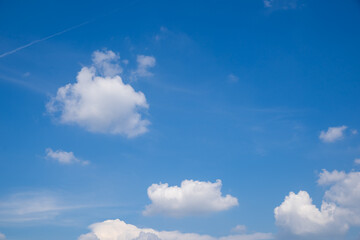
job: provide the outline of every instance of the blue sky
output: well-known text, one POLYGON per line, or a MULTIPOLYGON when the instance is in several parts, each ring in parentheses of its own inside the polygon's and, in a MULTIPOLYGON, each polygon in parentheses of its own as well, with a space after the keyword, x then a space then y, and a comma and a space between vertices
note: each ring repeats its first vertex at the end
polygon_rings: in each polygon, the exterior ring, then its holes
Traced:
POLYGON ((15 240, 44 239, 121 240, 189 240, 332 239, 360 239, 360 143, 359 134, 360 46, 360 2, 356 0, 333 1, 287 0, 199 1, 138 1, 0 1, 0 239, 15 240), (183 233, 193 233, 192 238, 183 233))

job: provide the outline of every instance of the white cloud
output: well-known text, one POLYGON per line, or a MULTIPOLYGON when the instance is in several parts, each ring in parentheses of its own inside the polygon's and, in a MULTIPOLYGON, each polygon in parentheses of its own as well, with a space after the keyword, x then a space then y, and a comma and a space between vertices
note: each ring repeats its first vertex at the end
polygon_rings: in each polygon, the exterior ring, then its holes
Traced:
POLYGON ((153 184, 147 189, 148 196, 152 202, 151 204, 147 206, 143 213, 145 215, 162 214, 172 216, 180 216, 202 214, 206 213, 223 211, 238 205, 238 199, 230 195, 222 196, 221 190, 222 184, 221 180, 217 180, 215 183, 189 180, 183 180, 180 187, 176 186, 169 187, 167 183, 163 184, 153 184))
POLYGON ((60 150, 53 151, 51 148, 47 148, 46 151, 46 158, 54 160, 62 164, 70 164, 79 163, 83 165, 85 165, 89 164, 89 162, 78 159, 73 153, 74 152, 67 152, 60 150))
POLYGON ((334 170, 333 172, 329 172, 326 170, 322 170, 324 171, 319 174, 318 184, 321 185, 326 185, 333 184, 344 179, 347 176, 345 172, 344 171, 340 171, 334 170))
POLYGON ((344 132, 347 128, 347 126, 340 126, 338 127, 329 127, 327 131, 321 131, 319 138, 324 142, 326 142, 331 143, 329 142, 334 142, 343 138, 344 134, 344 132))
POLYGON ((297 194, 291 192, 285 199, 283 203, 274 210, 276 223, 284 231, 294 235, 305 237, 312 236, 314 240, 321 236, 327 236, 328 239, 337 238, 336 236, 346 233, 351 226, 360 226, 360 172, 352 172, 348 173, 336 171, 330 172, 324 170, 320 173, 318 182, 320 185, 329 186, 329 189, 325 192, 320 210, 312 202, 312 200, 307 192, 301 191, 297 194))
POLYGON ((223 237, 217 238, 219 240, 267 240, 274 239, 273 234, 269 233, 254 233, 250 234, 245 234, 231 235, 223 237))
POLYGON ((90 226, 91 232, 87 234, 81 235, 77 240, 266 240, 273 239, 272 234, 266 233, 257 233, 245 235, 234 235, 222 237, 218 238, 207 235, 202 235, 194 233, 182 233, 178 231, 157 231, 153 229, 149 228, 139 228, 133 225, 123 222, 118 219, 116 220, 109 220, 102 222, 94 224, 90 226))
MULTIPOLYGON (((342 178, 338 178, 338 180, 334 182, 330 189, 325 192, 325 200, 334 202, 342 207, 351 208, 355 210, 360 213, 360 172, 351 172, 346 174, 342 178)), ((334 174, 335 170, 331 173, 334 174)))
POLYGON ((155 66, 156 64, 156 59, 152 56, 138 55, 137 57, 137 61, 138 65, 136 70, 135 73, 136 76, 145 77, 151 76, 153 75, 149 70, 149 68, 151 68, 155 66))
POLYGON ((6 236, 4 234, 0 233, 0 240, 6 240, 6 236))
MULTIPOLYGON (((332 230, 334 226, 336 227, 334 216, 336 208, 335 204, 330 204, 323 202, 320 211, 313 203, 312 205, 312 200, 309 195, 306 191, 301 191, 297 194, 292 192, 287 196, 282 204, 274 210, 276 222, 277 225, 288 230, 292 233, 296 235, 319 234, 323 234, 327 233, 332 230)), ((338 229, 341 231, 347 230, 345 225, 338 229)))
POLYGON ((360 165, 360 159, 358 158, 359 159, 355 159, 354 162, 355 164, 360 165))
POLYGON ((247 228, 246 227, 245 225, 238 225, 236 226, 230 231, 240 233, 245 233, 247 228))
POLYGON ((95 51, 92 56, 92 60, 97 70, 102 76, 106 76, 113 77, 121 73, 122 69, 119 64, 120 56, 112 51, 108 51, 104 50, 105 51, 95 51))
POLYGON ((156 234, 152 233, 148 233, 140 232, 139 236, 133 240, 160 240, 160 239, 156 234))
POLYGON ((141 92, 136 92, 131 85, 124 83, 119 75, 114 75, 120 71, 118 65, 112 62, 117 60, 118 56, 110 51, 101 52, 97 50, 93 55, 93 65, 90 67, 83 67, 78 74, 76 83, 71 83, 59 88, 55 97, 53 97, 47 105, 47 111, 52 114, 59 114, 58 118, 61 123, 68 124, 76 124, 91 132, 118 134, 124 135, 128 137, 134 137, 144 133, 148 130, 149 121, 142 119, 141 110, 145 110, 149 107, 144 94, 141 92))

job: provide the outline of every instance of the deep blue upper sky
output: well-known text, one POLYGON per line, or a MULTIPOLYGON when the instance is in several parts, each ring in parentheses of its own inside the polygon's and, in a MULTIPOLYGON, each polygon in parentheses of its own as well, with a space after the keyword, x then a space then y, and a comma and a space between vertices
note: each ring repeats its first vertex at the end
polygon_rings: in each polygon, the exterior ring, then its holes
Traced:
MULTIPOLYGON (((323 169, 349 172, 360 170, 353 160, 360 157, 360 138, 353 130, 360 129, 360 46, 360 0, 331 1, 327 0, 274 0, 271 7, 265 7, 263 0, 219 1, 4 1, 0 2, 0 55, 32 42, 84 23, 80 26, 0 58, 0 231, 10 240, 77 239, 93 223, 117 218, 140 227, 223 236, 238 224, 246 225, 249 232, 277 232, 273 211, 290 192, 307 191, 319 208, 326 189, 316 184, 319 172, 323 169), (76 82, 76 76, 83 66, 91 66, 91 56, 95 50, 111 50, 130 63, 123 65, 121 77, 136 90, 144 93, 149 107, 142 115, 151 122, 146 133, 130 138, 123 135, 92 132, 75 124, 63 124, 48 112, 46 105, 61 86, 76 82), (221 178, 223 195, 230 194, 238 199, 239 205, 226 211, 188 217, 174 218, 160 215, 144 216, 141 211, 150 203, 146 190, 153 183, 167 183, 171 186, 178 185, 185 179, 214 182, 221 178), (40 220, 21 220, 9 203, 14 201, 25 207, 28 195, 50 196, 58 199, 64 207, 40 214, 40 220), (46 157, 46 148, 74 153, 77 158, 91 162, 85 166, 78 164, 60 164, 46 157), (150 69, 152 75, 134 78, 131 73, 137 66, 137 55, 153 56, 157 64, 150 69), (327 143, 319 139, 320 131, 347 125, 343 138, 333 143, 327 143)), ((353 226, 346 237, 354 240, 359 234, 359 227, 353 226)))

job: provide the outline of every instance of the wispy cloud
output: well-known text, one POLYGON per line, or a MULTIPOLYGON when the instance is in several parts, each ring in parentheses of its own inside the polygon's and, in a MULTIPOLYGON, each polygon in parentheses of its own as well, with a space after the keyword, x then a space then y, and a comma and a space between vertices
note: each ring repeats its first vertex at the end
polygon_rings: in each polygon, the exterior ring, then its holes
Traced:
POLYGON ((239 78, 235 75, 233 74, 229 74, 228 77, 228 81, 232 83, 234 83, 238 82, 239 78))
POLYGON ((24 88, 26 88, 32 91, 42 94, 49 95, 49 93, 45 90, 39 87, 32 84, 28 81, 22 80, 19 78, 9 77, 4 75, 0 75, 0 81, 3 81, 20 86, 24 88))
POLYGON ((148 77, 153 75, 154 74, 150 72, 149 69, 154 67, 156 64, 156 59, 152 56, 138 55, 137 57, 137 61, 138 65, 136 71, 132 72, 136 79, 137 76, 142 77, 148 77))
POLYGON ((296 9, 302 6, 302 5, 300 2, 300 0, 264 0, 264 7, 273 10, 285 10, 296 9))
POLYGON ((75 156, 73 152, 67 152, 62 150, 58 150, 54 151, 50 148, 47 148, 46 151, 46 158, 54 160, 62 164, 71 164, 78 163, 84 165, 88 165, 89 163, 89 161, 85 161, 80 159, 76 157, 75 156))
POLYGON ((15 53, 21 50, 29 47, 38 43, 45 41, 54 37, 58 36, 75 29, 80 27, 89 23, 89 21, 87 21, 82 23, 71 27, 59 32, 53 34, 43 38, 35 40, 29 43, 14 49, 6 52, 2 54, 0 54, 0 58, 2 58, 15 53))
POLYGON ((247 229, 245 225, 239 225, 235 226, 231 231, 233 232, 240 233, 245 233, 247 229))
POLYGON ((5 223, 27 222, 40 221, 56 218, 54 217, 58 216, 62 212, 67 210, 84 208, 89 206, 65 204, 63 200, 59 198, 56 194, 47 192, 24 192, 11 195, 0 200, 0 222, 5 223))

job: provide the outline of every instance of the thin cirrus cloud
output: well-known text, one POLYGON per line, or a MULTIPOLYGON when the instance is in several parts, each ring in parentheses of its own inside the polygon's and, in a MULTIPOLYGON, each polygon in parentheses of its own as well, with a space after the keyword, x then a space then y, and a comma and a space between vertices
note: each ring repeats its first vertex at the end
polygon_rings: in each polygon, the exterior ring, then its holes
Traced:
POLYGON ((182 233, 178 231, 157 231, 153 229, 149 228, 139 228, 134 225, 128 224, 123 221, 118 219, 114 220, 109 220, 93 224, 89 227, 91 232, 81 235, 78 240, 143 240, 268 240, 273 239, 273 235, 270 233, 259 233, 245 234, 231 235, 217 238, 209 235, 202 235, 195 233, 182 233))
POLYGON ((71 27, 59 32, 53 34, 43 38, 35 40, 29 43, 12 50, 0 54, 0 58, 2 58, 15 53, 26 48, 31 47, 31 46, 42 42, 52 38, 63 34, 72 30, 80 27, 89 23, 88 21, 82 23, 71 27))
POLYGON ((335 170, 331 172, 324 170, 319 176, 318 184, 328 188, 324 195, 320 209, 313 204, 309 194, 305 191, 301 191, 297 194, 292 192, 287 196, 282 204, 274 210, 276 223, 287 237, 287 239, 293 239, 288 236, 296 236, 302 239, 338 239, 345 235, 352 226, 360 226, 360 172, 351 172, 347 173, 335 170))
POLYGON ((238 205, 238 199, 230 195, 222 196, 221 190, 222 184, 221 180, 217 180, 215 183, 190 180, 183 180, 180 186, 169 186, 167 183, 163 184, 153 184, 147 189, 148 196, 151 201, 151 204, 146 206, 145 210, 143 212, 144 215, 155 215, 160 214, 175 217, 181 217, 190 215, 207 214, 205 213, 217 212, 227 210, 238 205))
POLYGON ((56 194, 45 192, 21 192, 5 197, 7 198, 0 199, 0 222, 7 223, 19 223, 30 222, 47 221, 54 218, 64 211, 82 208, 82 206, 71 206, 64 203, 56 194))
POLYGON ((142 112, 150 108, 143 93, 135 90, 130 84, 125 84, 119 74, 122 70, 119 64, 119 55, 111 51, 94 51, 92 58, 93 64, 89 67, 83 67, 77 76, 76 82, 68 84, 58 89, 56 96, 52 98, 46 105, 48 113, 52 114, 60 123, 67 124, 75 124, 91 132, 110 134, 119 134, 130 138, 143 134, 148 131, 149 120, 143 119, 142 112))
POLYGON ((344 135, 344 132, 348 127, 344 125, 343 126, 333 127, 329 127, 327 131, 321 131, 320 136, 319 134, 319 139, 323 141, 323 142, 330 143, 343 139, 344 135))
POLYGON ((46 151, 46 158, 49 159, 59 162, 61 164, 63 164, 68 165, 78 163, 76 164, 88 165, 89 163, 89 161, 85 161, 80 159, 76 157, 75 156, 73 152, 67 152, 62 150, 58 150, 54 151, 50 148, 47 148, 46 151))

